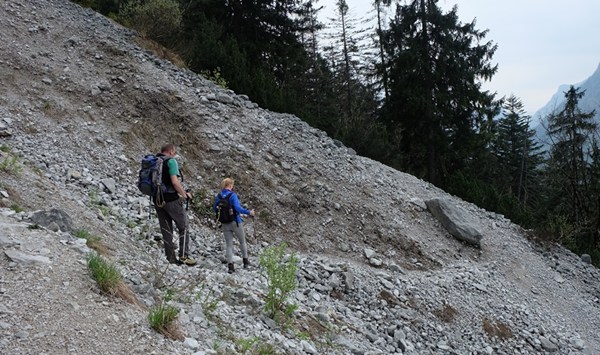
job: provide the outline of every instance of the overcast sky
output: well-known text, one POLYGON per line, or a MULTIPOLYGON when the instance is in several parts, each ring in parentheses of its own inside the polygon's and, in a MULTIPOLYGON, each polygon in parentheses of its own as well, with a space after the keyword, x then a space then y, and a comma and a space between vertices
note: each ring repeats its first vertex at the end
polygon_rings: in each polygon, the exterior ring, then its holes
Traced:
MULTIPOLYGON (((484 0, 439 0, 437 4, 447 11, 458 4, 458 15, 461 22, 469 22, 475 19, 477 30, 490 29, 486 38, 499 45, 492 62, 498 64, 498 71, 491 82, 484 84, 484 88, 497 92, 499 97, 513 94, 520 98, 527 111, 531 115, 546 104, 561 84, 577 84, 591 76, 600 63, 600 0, 504 0, 500 1, 484 0)), ((372 8, 372 0, 347 0, 352 16, 361 17, 366 16, 372 8)), ((331 17, 336 0, 320 0, 319 4, 326 8, 321 12, 326 17, 331 17)))

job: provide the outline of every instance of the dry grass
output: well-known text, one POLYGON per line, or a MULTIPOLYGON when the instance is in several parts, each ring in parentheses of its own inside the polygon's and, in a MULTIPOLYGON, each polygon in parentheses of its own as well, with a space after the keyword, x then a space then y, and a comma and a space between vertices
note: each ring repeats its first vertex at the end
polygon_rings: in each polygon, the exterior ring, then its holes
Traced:
POLYGON ((153 40, 145 37, 137 37, 136 41, 139 46, 151 52, 160 58, 167 60, 171 62, 175 65, 181 68, 187 68, 187 65, 183 59, 176 53, 153 40))
POLYGON ((316 341, 320 339, 328 330, 326 326, 322 324, 316 319, 312 316, 308 315, 301 318, 298 318, 295 323, 299 331, 303 332, 309 336, 311 340, 316 341))
POLYGON ((122 299, 128 303, 136 306, 143 310, 143 309, 147 308, 142 304, 141 304, 137 298, 132 290, 123 282, 119 282, 113 291, 115 297, 122 299))
POLYGON ((396 296, 389 291, 385 289, 382 289, 380 292, 380 298, 387 302, 388 304, 393 305, 398 305, 401 303, 400 302, 396 296))
POLYGON ((434 316, 435 315, 441 320, 446 323, 451 323, 455 318, 455 317, 458 313, 459 312, 452 307, 452 306, 446 304, 441 308, 443 309, 433 311, 434 316))
POLYGON ((513 337, 512 330, 507 325, 499 321, 495 321, 495 324, 485 317, 483 320, 483 326, 482 324, 484 330, 488 336, 493 337, 497 337, 501 339, 507 339, 513 337))
POLYGON ((170 339, 184 341, 185 337, 183 332, 177 323, 173 323, 166 326, 164 327, 159 329, 158 331, 165 336, 170 339))
POLYGON ((101 255, 106 256, 110 254, 110 250, 108 246, 102 242, 103 241, 99 238, 89 238, 91 239, 87 239, 86 244, 89 248, 93 249, 101 255))

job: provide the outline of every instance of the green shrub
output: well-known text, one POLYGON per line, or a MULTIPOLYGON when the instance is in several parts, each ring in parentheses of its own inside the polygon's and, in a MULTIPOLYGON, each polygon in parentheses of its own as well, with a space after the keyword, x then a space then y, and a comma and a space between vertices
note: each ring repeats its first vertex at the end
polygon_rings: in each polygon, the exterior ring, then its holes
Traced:
POLYGON ((73 236, 77 237, 75 238, 85 239, 87 240, 91 236, 90 232, 84 229, 77 229, 72 232, 73 236))
POLYGON ((222 76, 220 67, 218 67, 211 71, 209 70, 204 70, 199 73, 205 78, 211 81, 225 89, 228 89, 228 83, 226 79, 222 76))
POLYGON ((288 257, 286 257, 286 243, 265 249, 259 259, 259 263, 266 274, 268 290, 265 299, 265 310, 271 319, 280 320, 286 320, 278 318, 281 316, 290 317, 298 306, 296 305, 286 305, 285 303, 289 295, 295 290, 296 284, 296 274, 298 259, 293 253, 288 257))
POLYGON ((20 206, 16 204, 12 204, 10 207, 11 209, 17 213, 23 212, 24 210, 20 206))
POLYGON ((171 0, 153 0, 143 1, 135 0, 130 2, 119 12, 119 17, 123 23, 136 29, 143 35, 162 43, 172 37, 180 30, 182 19, 182 13, 177 1, 171 0))
POLYGON ((15 156, 8 156, 3 159, 0 163, 0 171, 6 172, 15 175, 20 175, 24 167, 20 164, 18 156, 14 155, 15 156))
POLYGON ((195 215, 201 217, 210 218, 210 219, 214 218, 213 206, 214 198, 211 192, 203 188, 193 192, 193 196, 190 202, 190 206, 195 215))
POLYGON ((215 295, 214 290, 207 288, 206 284, 202 284, 201 289, 196 293, 195 300, 201 304, 204 313, 207 319, 211 320, 214 315, 214 311, 216 310, 219 300, 215 295))
POLYGON ((117 292, 119 286, 122 282, 122 276, 117 268, 111 263, 95 252, 90 252, 87 257, 87 265, 93 277, 103 292, 113 295, 117 292))

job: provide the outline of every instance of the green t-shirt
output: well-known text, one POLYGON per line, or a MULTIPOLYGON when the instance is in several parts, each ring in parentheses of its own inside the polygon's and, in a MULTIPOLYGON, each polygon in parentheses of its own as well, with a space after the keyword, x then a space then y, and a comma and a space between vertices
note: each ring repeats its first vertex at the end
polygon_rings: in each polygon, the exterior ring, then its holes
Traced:
POLYGON ((167 162, 169 177, 175 175, 175 176, 179 176, 179 170, 177 161, 173 158, 172 158, 167 161, 167 162))

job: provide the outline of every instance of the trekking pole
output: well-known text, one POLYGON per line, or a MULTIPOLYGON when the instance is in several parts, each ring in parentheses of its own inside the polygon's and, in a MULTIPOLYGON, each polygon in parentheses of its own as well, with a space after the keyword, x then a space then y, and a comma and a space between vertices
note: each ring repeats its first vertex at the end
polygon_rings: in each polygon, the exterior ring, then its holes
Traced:
POLYGON ((190 227, 189 217, 188 215, 189 207, 189 203, 190 199, 187 195, 191 190, 189 189, 185 190, 186 194, 186 204, 185 208, 186 214, 185 212, 186 223, 186 227, 184 232, 183 249, 181 252, 183 256, 188 256, 189 258, 188 252, 186 251, 188 246, 187 243, 188 235, 188 231, 190 227))
POLYGON ((191 189, 187 189, 185 190, 186 194, 186 206, 185 208, 187 212, 189 209, 189 205, 190 199, 191 198, 187 197, 187 193, 190 193, 191 191, 191 189))

